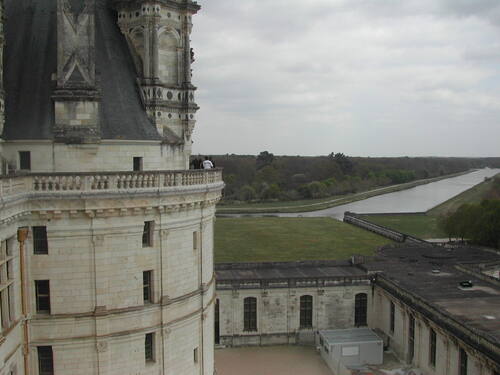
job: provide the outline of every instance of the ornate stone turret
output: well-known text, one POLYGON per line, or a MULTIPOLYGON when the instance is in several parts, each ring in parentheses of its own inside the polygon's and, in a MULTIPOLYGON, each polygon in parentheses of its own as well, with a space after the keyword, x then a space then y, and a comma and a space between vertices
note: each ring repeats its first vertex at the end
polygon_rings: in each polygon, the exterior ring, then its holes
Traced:
POLYGON ((134 59, 143 103, 151 119, 155 124, 160 135, 166 142, 175 135, 174 139, 178 139, 187 146, 191 146, 191 136, 195 123, 195 114, 198 108, 194 100, 194 92, 196 88, 191 83, 191 65, 193 58, 189 37, 192 29, 191 17, 201 8, 196 2, 189 0, 161 1, 129 0, 114 0, 113 5, 117 12, 119 26, 127 41, 134 59))
POLYGON ((68 143, 91 143, 99 141, 100 136, 99 123, 99 104, 100 98, 96 79, 95 56, 95 0, 57 0, 57 88, 54 93, 53 97, 55 105, 55 115, 54 136, 56 140, 68 143))

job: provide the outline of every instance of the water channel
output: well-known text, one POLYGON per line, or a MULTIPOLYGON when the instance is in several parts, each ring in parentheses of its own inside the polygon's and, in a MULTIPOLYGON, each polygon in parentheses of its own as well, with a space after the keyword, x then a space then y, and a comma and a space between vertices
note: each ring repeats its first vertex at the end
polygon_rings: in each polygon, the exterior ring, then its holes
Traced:
POLYGON ((480 183, 486 178, 500 173, 500 169, 495 169, 485 168, 480 170, 476 170, 470 173, 418 186, 408 189, 376 196, 363 200, 326 209, 308 212, 296 213, 277 213, 242 215, 223 215, 226 216, 269 216, 292 217, 312 217, 327 216, 342 220, 344 212, 349 211, 360 213, 414 212, 424 212, 434 207, 480 183))

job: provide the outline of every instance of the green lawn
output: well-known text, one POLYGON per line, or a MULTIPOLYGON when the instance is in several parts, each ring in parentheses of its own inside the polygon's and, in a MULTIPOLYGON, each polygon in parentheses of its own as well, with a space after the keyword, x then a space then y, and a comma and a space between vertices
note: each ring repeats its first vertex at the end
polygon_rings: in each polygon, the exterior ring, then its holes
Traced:
POLYGON ((403 233, 412 235, 416 237, 424 239, 437 238, 445 238, 448 236, 438 228, 437 221, 437 217, 434 217, 422 214, 401 215, 395 214, 393 215, 369 215, 363 216, 364 219, 379 225, 385 226, 403 233))
POLYGON ((353 226, 328 218, 284 218, 263 217, 259 218, 217 218, 215 228, 215 262, 242 262, 275 261, 322 260, 347 259, 354 254, 372 255, 377 247, 390 243, 390 240, 353 226))

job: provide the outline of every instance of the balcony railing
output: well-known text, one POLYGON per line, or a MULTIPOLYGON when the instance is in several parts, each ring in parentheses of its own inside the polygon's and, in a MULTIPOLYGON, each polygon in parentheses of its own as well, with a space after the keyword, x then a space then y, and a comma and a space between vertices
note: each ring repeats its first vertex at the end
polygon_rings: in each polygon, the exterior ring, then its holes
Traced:
POLYGON ((121 192, 143 190, 158 190, 176 187, 192 187, 222 182, 222 169, 217 169, 204 170, 158 171, 124 172, 54 173, 36 173, 24 175, 0 177, 0 200, 4 201, 9 198, 27 194, 46 193, 57 193, 72 192, 76 193, 95 192, 121 192))

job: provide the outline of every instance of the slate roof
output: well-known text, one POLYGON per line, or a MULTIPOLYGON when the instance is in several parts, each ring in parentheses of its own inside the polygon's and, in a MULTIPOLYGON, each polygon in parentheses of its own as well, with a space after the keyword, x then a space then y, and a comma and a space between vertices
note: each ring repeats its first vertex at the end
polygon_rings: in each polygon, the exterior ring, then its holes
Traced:
MULTIPOLYGON (((57 72, 57 43, 56 0, 5 0, 6 23, 5 28, 6 44, 4 70, 4 88, 6 92, 6 123, 3 137, 8 140, 25 139, 53 139, 52 130, 54 119, 54 111, 51 97, 55 84, 51 76, 57 72)), ((159 135, 143 108, 135 80, 136 74, 127 44, 116 23, 116 16, 108 6, 106 0, 97 0, 96 23, 96 68, 101 92, 100 121, 102 139, 151 140, 160 140, 159 135)), ((73 0, 72 5, 77 4, 79 0, 73 0)))

